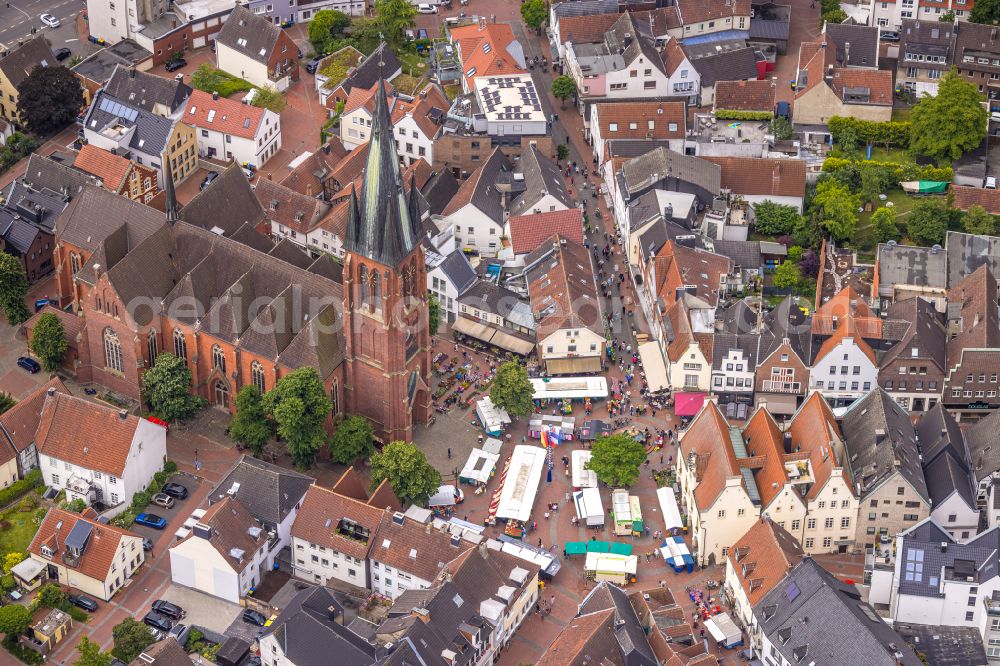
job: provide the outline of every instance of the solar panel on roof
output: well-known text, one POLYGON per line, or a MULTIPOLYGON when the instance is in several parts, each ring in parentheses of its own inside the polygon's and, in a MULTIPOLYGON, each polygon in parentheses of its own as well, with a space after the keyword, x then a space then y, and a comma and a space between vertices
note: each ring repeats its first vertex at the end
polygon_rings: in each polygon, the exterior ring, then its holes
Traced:
POLYGON ((786 588, 785 592, 787 598, 790 602, 795 600, 800 593, 800 591, 796 583, 793 580, 786 588))
POLYGON ((134 122, 137 117, 138 113, 135 109, 130 108, 112 99, 102 97, 99 107, 101 110, 130 122, 134 122))
POLYGON ((93 525, 83 520, 78 520, 70 532, 66 539, 66 547, 77 552, 82 552, 88 541, 93 529, 93 525))

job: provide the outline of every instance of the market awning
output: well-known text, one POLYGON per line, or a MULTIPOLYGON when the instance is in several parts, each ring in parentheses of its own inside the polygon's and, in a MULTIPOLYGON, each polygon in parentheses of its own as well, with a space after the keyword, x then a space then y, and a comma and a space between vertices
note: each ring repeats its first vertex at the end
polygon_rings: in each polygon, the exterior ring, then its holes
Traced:
POLYGON ((669 383, 667 371, 662 353, 660 351, 658 343, 654 341, 650 341, 639 345, 638 349, 649 390, 654 392, 662 390, 668 387, 669 383))
POLYGON ((564 549, 567 555, 572 555, 585 554, 587 551, 587 544, 584 542, 567 542, 564 549))
POLYGON ((588 541, 586 545, 587 552, 602 553, 606 553, 610 552, 610 546, 609 542, 603 541, 588 541))
POLYGON ((484 324, 462 317, 458 317, 452 325, 452 329, 459 332, 489 343, 492 339, 496 331, 488 326, 484 324))
POLYGON ((526 355, 530 353, 534 347, 533 343, 502 331, 496 330, 492 339, 491 344, 521 355, 526 355))
POLYGON ((610 552, 614 554, 623 555, 632 555, 633 547, 631 544, 620 542, 610 542, 610 552))
POLYGON ((599 356, 589 357, 562 359, 551 359, 545 361, 546 369, 549 374, 576 374, 597 373, 602 371, 600 355, 599 356))
POLYGON ((705 394, 701 393, 679 393, 675 395, 674 406, 675 416, 691 417, 696 415, 704 404, 705 394))

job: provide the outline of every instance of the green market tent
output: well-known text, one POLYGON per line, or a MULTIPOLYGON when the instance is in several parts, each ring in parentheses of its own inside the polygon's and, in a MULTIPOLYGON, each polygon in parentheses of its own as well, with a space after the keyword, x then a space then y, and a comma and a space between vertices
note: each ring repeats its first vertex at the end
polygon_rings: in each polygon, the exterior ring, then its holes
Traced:
POLYGON ((610 552, 613 554, 628 556, 632 555, 633 547, 631 544, 620 542, 611 542, 610 547, 610 552))
POLYGON ((948 182, 943 182, 922 180, 920 181, 910 181, 900 182, 901 187, 907 194, 942 194, 947 192, 948 182))
POLYGON ((587 541, 587 552, 602 553, 606 553, 610 552, 610 543, 605 541, 587 541))
POLYGON ((567 555, 572 555, 585 554, 587 551, 587 546, 585 542, 567 542, 564 549, 567 555))

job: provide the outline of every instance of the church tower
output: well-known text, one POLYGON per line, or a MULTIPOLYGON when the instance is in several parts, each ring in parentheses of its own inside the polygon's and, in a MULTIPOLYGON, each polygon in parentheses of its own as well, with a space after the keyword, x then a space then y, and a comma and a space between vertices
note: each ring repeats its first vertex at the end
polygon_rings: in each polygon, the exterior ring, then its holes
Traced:
POLYGON ((424 253, 420 242, 419 209, 415 184, 411 182, 409 197, 404 190, 385 88, 386 84, 380 77, 364 175, 359 195, 352 189, 348 227, 344 244, 343 301, 347 411, 367 416, 382 441, 403 440, 412 441, 414 423, 425 424, 430 416, 430 341, 424 253))

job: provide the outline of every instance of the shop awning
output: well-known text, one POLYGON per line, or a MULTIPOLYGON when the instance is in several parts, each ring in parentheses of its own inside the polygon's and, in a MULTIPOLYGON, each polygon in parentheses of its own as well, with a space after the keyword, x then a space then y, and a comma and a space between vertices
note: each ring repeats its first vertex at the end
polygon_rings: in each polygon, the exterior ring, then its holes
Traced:
POLYGON ((491 344, 521 355, 526 355, 530 353, 534 347, 533 343, 502 331, 496 330, 492 339, 491 344))
POLYGON ((545 361, 546 369, 549 374, 576 374, 597 373, 602 371, 600 356, 564 359, 551 359, 545 361))
POLYGON ((584 542, 567 542, 564 549, 567 555, 572 555, 585 554, 587 551, 587 544, 584 542))
POLYGON ((651 341, 639 345, 638 349, 649 390, 655 392, 667 388, 669 384, 667 371, 663 357, 657 342, 651 341))
POLYGON ((610 542, 610 552, 614 554, 623 555, 632 555, 633 547, 631 544, 620 542, 610 542))
POLYGON ((704 403, 705 398, 705 394, 701 393, 679 393, 675 395, 674 407, 675 415, 681 417, 693 417, 699 412, 704 403))
POLYGON ((476 338, 485 342, 490 342, 495 332, 495 330, 482 323, 473 321, 459 316, 452 325, 452 329, 459 332, 476 338))

